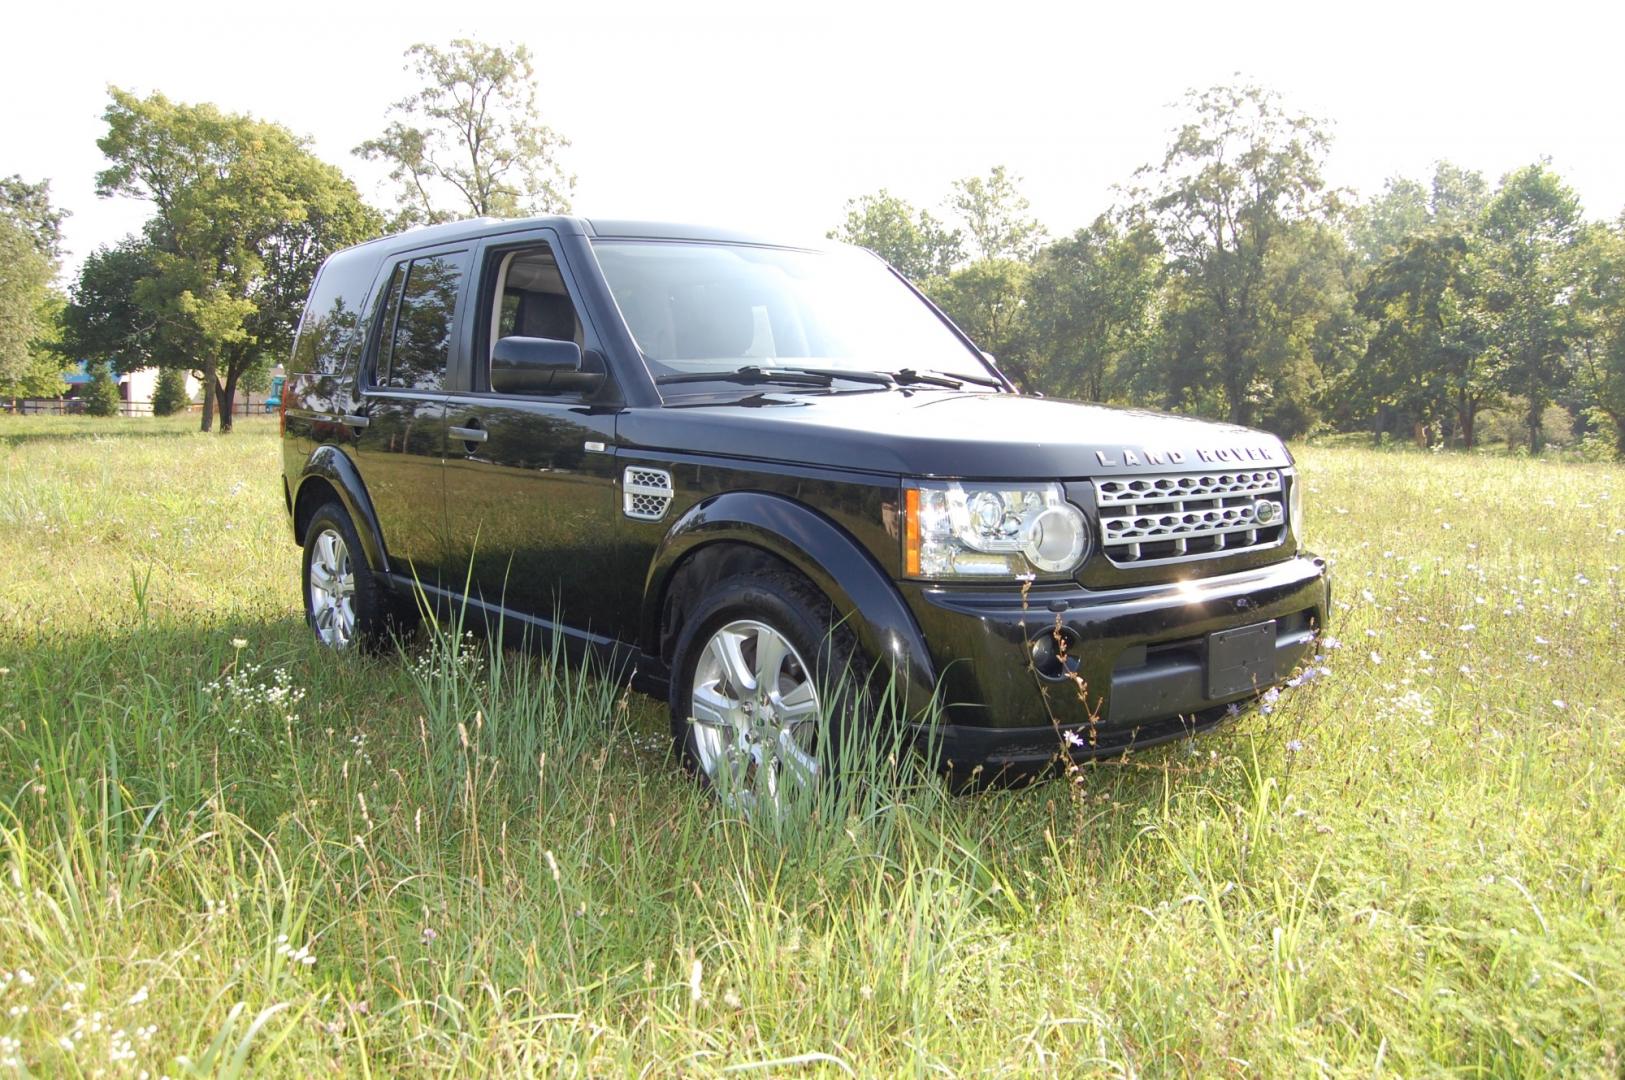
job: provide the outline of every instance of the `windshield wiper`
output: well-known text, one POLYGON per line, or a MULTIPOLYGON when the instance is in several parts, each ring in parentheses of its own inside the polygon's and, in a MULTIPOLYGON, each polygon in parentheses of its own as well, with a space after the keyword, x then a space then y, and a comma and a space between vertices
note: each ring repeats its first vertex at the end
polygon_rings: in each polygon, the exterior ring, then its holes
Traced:
POLYGON ((826 374, 789 368, 766 368, 755 365, 747 365, 731 371, 684 372, 657 376, 656 383, 664 384, 695 383, 717 381, 750 384, 778 383, 782 384, 821 387, 829 387, 833 380, 826 374))
POLYGON ((931 385, 944 387, 952 389, 959 389, 964 385, 961 377, 927 373, 908 368, 904 368, 890 374, 898 385, 931 385))
POLYGON ((899 377, 908 375, 921 382, 935 382, 941 385, 952 383, 956 385, 965 382, 1001 390, 1005 389, 1005 385, 999 380, 991 376, 954 372, 950 373, 941 371, 919 372, 907 369, 897 373, 899 377))
POLYGON ((747 365, 731 371, 683 372, 659 376, 656 380, 659 384, 688 383, 718 381, 752 384, 771 383, 823 387, 828 387, 837 379, 891 387, 897 383, 892 376, 880 372, 858 371, 844 369, 789 366, 764 367, 757 365, 747 365))

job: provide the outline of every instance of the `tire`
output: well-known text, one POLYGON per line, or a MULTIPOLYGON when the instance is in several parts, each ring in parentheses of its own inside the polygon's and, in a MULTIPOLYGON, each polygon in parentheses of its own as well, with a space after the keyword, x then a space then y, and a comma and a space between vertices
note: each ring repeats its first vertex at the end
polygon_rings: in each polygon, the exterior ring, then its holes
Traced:
POLYGON ((372 654, 388 650, 394 638, 409 629, 402 621, 395 598, 377 581, 367 564, 360 538, 346 510, 335 501, 322 505, 313 515, 306 530, 302 566, 302 589, 307 623, 320 643, 337 651, 361 650, 372 654))
POLYGON ((679 632, 675 646, 670 705, 673 739, 682 763, 704 785, 718 790, 725 799, 753 806, 764 797, 777 805, 786 781, 810 789, 839 768, 841 743, 853 724, 864 724, 871 711, 866 684, 870 670, 851 632, 839 623, 827 597, 793 571, 757 571, 721 582, 696 607, 679 632), (776 679, 765 678, 764 665, 773 664, 777 654, 776 679))

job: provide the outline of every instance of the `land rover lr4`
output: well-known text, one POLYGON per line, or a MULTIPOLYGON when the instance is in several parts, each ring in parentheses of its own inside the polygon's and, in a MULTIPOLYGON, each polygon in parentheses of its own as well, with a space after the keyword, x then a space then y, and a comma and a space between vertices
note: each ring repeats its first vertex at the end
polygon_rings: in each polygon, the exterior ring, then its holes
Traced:
POLYGON ((1301 483, 1280 440, 1245 428, 1024 394, 922 294, 872 253, 836 245, 794 246, 727 232, 651 223, 560 218, 477 220, 421 229, 334 253, 319 270, 300 324, 283 396, 285 500, 303 561, 306 614, 319 640, 338 648, 385 643, 403 615, 427 605, 596 655, 667 701, 681 757, 704 779, 805 783, 827 767, 839 696, 877 692, 955 768, 1035 768, 1057 755, 1116 753, 1195 730, 1290 674, 1310 650, 1329 603, 1325 564, 1300 547, 1301 483))

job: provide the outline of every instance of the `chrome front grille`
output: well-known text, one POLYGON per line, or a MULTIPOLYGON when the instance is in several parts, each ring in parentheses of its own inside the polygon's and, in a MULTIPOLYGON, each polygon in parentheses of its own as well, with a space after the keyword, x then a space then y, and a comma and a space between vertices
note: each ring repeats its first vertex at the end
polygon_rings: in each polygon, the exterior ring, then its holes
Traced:
POLYGON ((1286 501, 1281 470, 1267 469, 1124 477, 1098 480, 1095 487, 1103 549, 1113 564, 1142 565, 1212 557, 1276 545, 1285 537, 1286 501))

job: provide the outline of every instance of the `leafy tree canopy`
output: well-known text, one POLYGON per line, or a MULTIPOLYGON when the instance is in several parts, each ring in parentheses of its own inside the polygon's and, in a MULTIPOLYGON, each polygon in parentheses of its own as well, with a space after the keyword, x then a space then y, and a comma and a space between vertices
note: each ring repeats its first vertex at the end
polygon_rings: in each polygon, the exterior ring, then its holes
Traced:
POLYGON ((1045 239, 1045 230, 1029 212, 1030 203, 1019 189, 1020 178, 1011 176, 1005 166, 999 165, 991 169, 987 177, 969 177, 954 182, 950 204, 963 222, 977 257, 983 259, 1031 259, 1045 239))
POLYGON ((340 171, 311 155, 305 142, 281 126, 241 114, 224 113, 212 105, 175 103, 159 93, 143 98, 113 87, 106 114, 107 133, 98 143, 110 163, 97 179, 100 194, 131 196, 149 201, 155 210, 144 231, 144 253, 151 265, 126 293, 118 288, 120 275, 137 274, 136 254, 127 250, 97 268, 110 292, 129 297, 141 317, 108 321, 154 335, 128 341, 118 352, 147 353, 160 364, 198 371, 205 386, 204 430, 212 424, 212 405, 219 404, 223 432, 231 428, 231 407, 240 378, 267 355, 286 353, 316 269, 330 251, 377 235, 382 223, 340 171))
POLYGON ((354 152, 365 159, 387 163, 399 190, 398 226, 446 221, 469 216, 515 217, 568 211, 575 178, 563 171, 558 157, 569 141, 541 121, 530 50, 522 43, 507 49, 460 37, 444 48, 422 42, 406 50, 407 68, 420 82, 422 89, 392 105, 384 133, 359 145, 354 152))
POLYGON ((950 229, 927 211, 917 210, 905 200, 883 189, 876 193, 848 200, 846 218, 842 225, 828 233, 828 237, 873 250, 912 281, 921 282, 947 274, 961 260, 961 232, 950 229))
MULTIPOLYGON (((1181 302, 1191 305, 1182 349, 1217 386, 1231 421, 1252 424, 1259 414, 1260 390, 1269 379, 1264 360, 1273 351, 1280 366, 1283 328, 1272 321, 1271 312, 1297 313, 1304 305, 1282 292, 1294 279, 1277 277, 1282 252, 1302 224, 1328 220, 1338 205, 1321 177, 1328 139, 1317 120, 1285 111, 1275 93, 1253 85, 1221 86, 1188 95, 1187 105, 1195 116, 1178 130, 1160 166, 1141 169, 1137 213, 1155 227, 1169 256, 1172 271, 1182 279, 1181 302)), ((1285 336, 1302 336, 1295 327, 1285 336)))
POLYGON ((61 226, 68 213, 51 205, 48 181, 31 183, 16 175, 0 179, 0 396, 45 396, 61 392, 62 358, 55 352, 61 297, 52 286, 61 254, 61 226))

